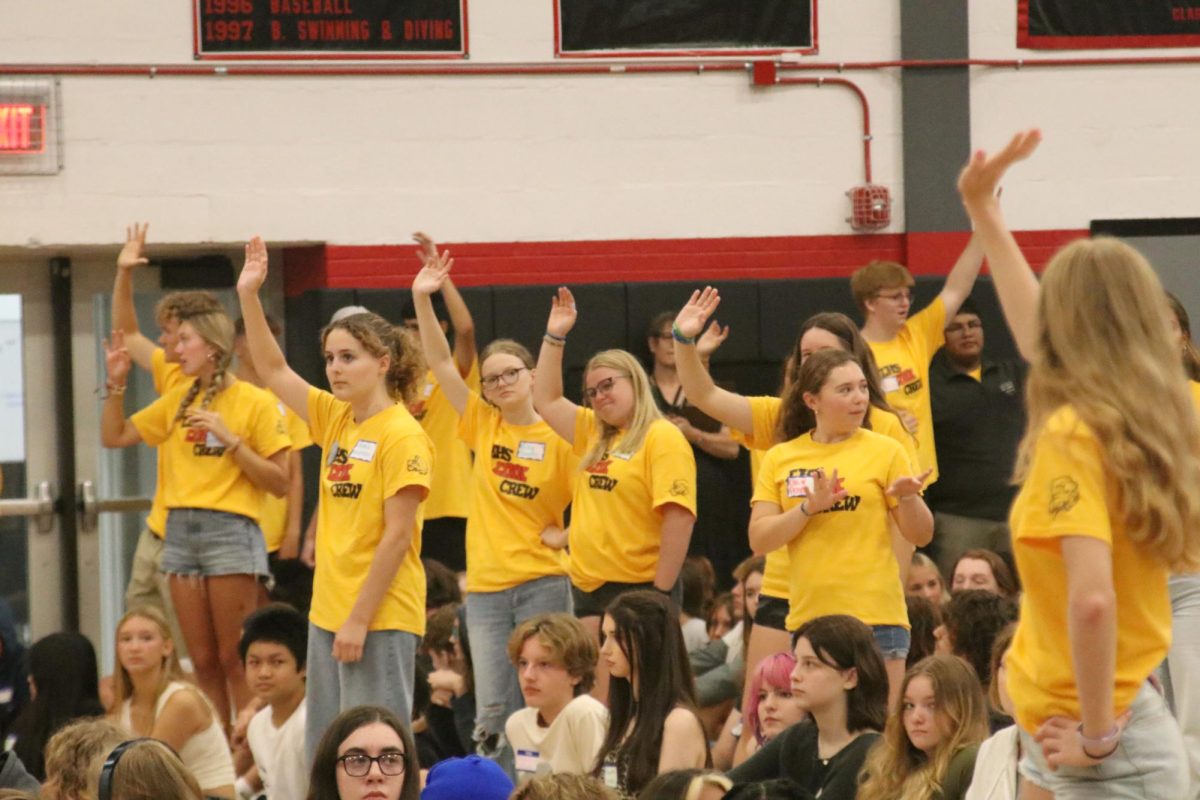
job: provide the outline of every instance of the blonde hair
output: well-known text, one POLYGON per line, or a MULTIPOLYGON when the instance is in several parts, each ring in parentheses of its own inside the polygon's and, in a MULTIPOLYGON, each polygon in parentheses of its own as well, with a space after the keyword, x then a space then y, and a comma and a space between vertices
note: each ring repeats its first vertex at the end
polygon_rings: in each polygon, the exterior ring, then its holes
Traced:
MULTIPOLYGON (((180 324, 188 323, 204 341, 216 350, 213 376, 198 407, 202 410, 207 409, 216 395, 224 386, 226 373, 233 357, 234 333, 234 325, 226 313, 220 308, 215 310, 179 317, 180 324)), ((186 417, 188 409, 201 389, 201 382, 197 378, 183 397, 173 422, 180 422, 186 417)))
MULTIPOLYGON (((114 639, 114 652, 119 652, 119 646, 121 630, 127 621, 136 618, 145 619, 155 624, 164 641, 174 644, 168 624, 162 612, 152 606, 140 606, 130 610, 118 622, 114 639)), ((133 696, 133 684, 129 673, 117 658, 113 676, 113 706, 111 710, 113 714, 120 715, 122 703, 133 696)), ((155 691, 155 698, 161 695, 171 681, 187 681, 179 660, 177 649, 173 646, 170 651, 164 658, 160 675, 155 691)))
POLYGON ((618 795, 593 776, 568 773, 557 773, 536 776, 514 790, 508 800, 618 800, 618 795))
POLYGON ((653 397, 648 376, 639 362, 633 355, 624 350, 612 349, 599 352, 590 359, 584 370, 584 392, 588 373, 598 368, 610 368, 626 376, 630 381, 633 389, 634 405, 633 418, 618 443, 616 439, 620 429, 605 422, 597 415, 595 421, 599 436, 597 441, 584 457, 580 465, 581 469, 585 469, 599 462, 606 452, 612 452, 619 443, 622 452, 633 454, 640 448, 652 424, 663 418, 653 397))
POLYGON ((989 735, 983 690, 972 668, 958 656, 932 655, 907 670, 882 736, 869 752, 863 768, 857 800, 930 800, 940 794, 942 781, 953 757, 965 747, 982 742, 989 735), (930 757, 911 743, 903 724, 904 695, 912 680, 922 676, 927 677, 932 686, 939 726, 946 732, 930 757))
POLYGON ((45 746, 46 781, 43 787, 42 797, 52 800, 96 800, 100 769, 109 752, 128 738, 128 733, 121 727, 108 719, 85 719, 68 724, 55 733, 45 746))
POLYGON ((882 291, 902 287, 909 288, 915 285, 914 278, 906 267, 896 262, 875 260, 853 272, 850 281, 850 288, 856 304, 863 315, 867 313, 866 302, 882 291))
POLYGON ((208 291, 198 290, 175 291, 163 296, 156 304, 154 312, 155 318, 160 325, 167 320, 179 321, 191 316, 222 311, 222 306, 214 294, 208 291))
POLYGON ((1018 453, 1015 481, 1021 482, 1028 474, 1034 450, 1048 419, 1061 407, 1070 406, 1095 437, 1103 459, 1105 472, 1116 489, 1109 512, 1122 518, 1130 540, 1176 572, 1200 569, 1200 431, 1178 351, 1169 334, 1167 297, 1151 267, 1137 251, 1113 238, 1076 241, 1056 253, 1044 272, 1038 305, 1036 347, 1027 382, 1028 427, 1018 453), (1151 397, 1154 409, 1147 411, 1146 399, 1151 397))
POLYGON ((388 394, 394 401, 410 404, 416 399, 417 385, 425 370, 424 361, 420 349, 411 333, 401 327, 394 326, 377 314, 370 312, 352 314, 332 322, 321 331, 320 340, 323 348, 330 333, 336 330, 344 330, 351 336, 371 355, 377 358, 389 357, 389 367, 385 380, 388 394))
POLYGON ((112 773, 112 800, 161 800, 166 797, 175 800, 204 800, 205 796, 197 780, 178 755, 160 740, 146 739, 131 744, 120 758, 112 773))

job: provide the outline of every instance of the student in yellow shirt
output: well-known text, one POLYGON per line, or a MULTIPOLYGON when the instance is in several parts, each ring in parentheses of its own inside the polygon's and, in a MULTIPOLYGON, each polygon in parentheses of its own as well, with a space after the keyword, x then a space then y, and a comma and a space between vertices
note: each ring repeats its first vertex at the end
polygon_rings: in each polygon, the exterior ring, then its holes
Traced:
POLYGON ((290 443, 273 402, 265 392, 227 373, 232 355, 233 324, 222 310, 180 319, 176 348, 182 373, 190 378, 129 418, 124 417, 123 400, 132 359, 118 330, 106 347, 108 392, 101 414, 101 441, 105 447, 128 447, 142 442, 157 447, 163 473, 168 476, 163 503, 168 510, 162 568, 170 577, 171 593, 198 680, 224 721, 250 700, 238 649, 241 621, 258 606, 258 581, 269 576, 264 540, 258 520, 264 494, 283 495, 288 482, 286 452, 290 443))
POLYGON ((491 342, 481 354, 482 393, 471 389, 460 374, 445 336, 434 313, 431 297, 445 286, 453 262, 445 252, 428 261, 413 281, 412 292, 425 359, 459 419, 458 435, 476 455, 468 487, 458 487, 471 501, 466 533, 467 596, 466 605, 476 701, 475 737, 480 753, 500 762, 513 775, 513 754, 503 736, 506 720, 524 706, 520 684, 508 658, 508 638, 517 625, 540 614, 571 611, 571 593, 560 543, 564 536, 564 512, 571 499, 571 486, 579 463, 571 448, 534 410, 532 391, 534 376, 532 356, 524 346, 508 338, 491 342))
POLYGON ((415 342, 374 313, 351 314, 327 326, 322 335, 327 377, 333 393, 311 386, 288 366, 268 326, 257 294, 267 276, 267 251, 261 237, 249 242, 238 289, 252 361, 265 382, 308 425, 314 441, 322 447, 323 460, 318 511, 317 553, 308 641, 307 672, 310 687, 306 725, 306 747, 310 759, 325 728, 343 710, 362 704, 383 705, 407 721, 411 716, 416 650, 425 629, 425 575, 420 562, 422 509, 435 465, 431 440, 403 404, 413 398, 420 375, 420 356, 415 342))
POLYGON ((929 386, 929 366, 934 355, 944 343, 944 328, 970 294, 982 265, 982 249, 974 235, 949 273, 942 290, 930 305, 910 317, 914 279, 905 266, 892 262, 874 261, 856 271, 851 277, 850 286, 856 303, 864 318, 861 334, 871 347, 889 404, 899 412, 916 438, 920 470, 933 470, 928 484, 933 484, 938 478, 929 386))
MULTIPOLYGON (((142 334, 134 307, 133 292, 134 272, 149 263, 146 257, 147 224, 134 223, 126 228, 126 241, 118 255, 112 300, 113 329, 123 331, 125 345, 134 363, 151 374, 155 391, 161 395, 188 379, 179 369, 176 349, 179 321, 183 317, 220 310, 222 306, 212 293, 205 291, 177 291, 166 294, 156 304, 154 316, 160 332, 157 342, 142 334)), ((161 458, 157 459, 156 482, 151 509, 136 545, 125 595, 125 610, 149 605, 159 609, 167 620, 180 657, 187 657, 186 645, 171 599, 167 577, 161 566, 167 512, 163 500, 166 479, 161 458)))
POLYGON ((1166 655, 1172 637, 1168 573, 1200 569, 1200 428, 1181 365, 1179 346, 1168 327, 1170 312, 1157 277, 1140 253, 1113 239, 1079 240, 1060 250, 1046 266, 1040 286, 1004 221, 995 192, 1007 168, 1035 151, 1041 134, 1034 130, 1018 134, 994 157, 977 151, 958 178, 963 202, 984 245, 1001 304, 1021 354, 1030 361, 1027 432, 1019 450, 1016 477, 1023 483, 1010 515, 1014 554, 1024 589, 1019 624, 1006 660, 1007 687, 1021 732, 1023 799, 1094 797, 1190 797, 1185 752, 1178 727, 1148 679, 1166 655))
MULTIPOLYGON (((577 313, 572 292, 561 286, 553 300, 534 381, 534 406, 555 432, 570 444, 583 462, 574 476, 569 567, 575 613, 598 641, 601 614, 615 597, 640 588, 672 593, 688 547, 695 518, 695 461, 689 444, 677 427, 661 416, 651 394, 648 377, 636 358, 622 350, 605 350, 591 357, 584 371, 584 397, 589 407, 581 407, 562 396, 562 361, 566 338, 575 323, 577 313)), ((605 697, 607 692, 607 672, 600 663, 594 696, 605 697)))
MULTIPOLYGON (((430 370, 409 408, 433 441, 439 465, 433 480, 425 507, 425 519, 423 531, 423 557, 436 560, 460 574, 468 567, 465 540, 469 506, 467 493, 461 489, 471 481, 472 461, 470 447, 458 436, 459 414, 452 405, 439 378, 430 370)), ((452 281, 448 278, 441 283, 440 298, 432 300, 438 325, 445 335, 453 328, 454 338, 453 355, 458 374, 472 390, 478 392, 480 379, 473 320, 469 309, 452 281)), ((428 235, 418 232, 412 237, 421 246, 418 255, 423 263, 437 257, 437 246, 428 235)), ((417 316, 414 303, 410 299, 401 311, 403 324, 414 337, 419 337, 417 316)))
POLYGON ((892 545, 889 517, 907 541, 920 547, 932 537, 932 516, 919 494, 928 472, 913 477, 911 461, 898 441, 862 427, 869 408, 869 382, 853 354, 829 348, 809 355, 783 398, 784 419, 796 415, 799 403, 807 407, 816 419, 812 430, 770 449, 759 468, 749 527, 750 544, 755 553, 767 553, 786 544, 790 558, 788 630, 796 630, 809 619, 833 613, 849 614, 871 626, 884 658, 893 692, 903 676, 909 641, 909 627, 900 570, 892 545))
MULTIPOLYGON (((720 304, 720 294, 710 286, 695 292, 676 317, 676 367, 686 392, 698 408, 729 426, 744 445, 760 458, 773 446, 794 438, 810 430, 816 421, 806 407, 796 408, 796 416, 784 421, 781 397, 747 397, 718 387, 708 372, 694 343, 720 304)), ((916 459, 915 442, 885 398, 870 349, 852 320, 840 313, 823 312, 806 319, 802 324, 784 373, 784 391, 794 380, 799 369, 812 353, 832 348, 849 352, 864 366, 871 406, 867 418, 872 429, 899 442, 915 465, 916 459)), ((790 648, 790 638, 785 623, 788 613, 790 562, 786 546, 768 553, 759 607, 750 636, 746 653, 747 675, 767 656, 790 648)), ((893 548, 904 578, 913 553, 913 546, 893 528, 893 548)), ((745 730, 739 745, 739 757, 748 757, 749 733, 745 730)), ((904 653, 897 650, 883 655, 903 659, 904 653)), ((743 708, 750 700, 743 696, 743 708)))

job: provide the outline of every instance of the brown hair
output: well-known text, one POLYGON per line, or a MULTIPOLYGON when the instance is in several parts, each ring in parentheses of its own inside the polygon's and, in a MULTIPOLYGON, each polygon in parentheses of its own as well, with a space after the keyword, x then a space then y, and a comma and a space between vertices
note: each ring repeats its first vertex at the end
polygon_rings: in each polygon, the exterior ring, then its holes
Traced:
POLYGON ((373 706, 357 706, 342 712, 327 727, 318 744, 312 762, 307 800, 340 800, 337 784, 337 760, 339 747, 349 736, 362 727, 378 722, 386 725, 396 732, 403 746, 405 769, 399 800, 418 800, 420 792, 420 766, 417 759, 417 749, 405 723, 393 712, 385 708, 373 706))
POLYGON ((537 775, 520 786, 509 796, 509 800, 618 800, 618 795, 593 776, 566 773, 537 775))
MULTIPOLYGON (((199 406, 200 410, 207 410, 216 394, 224 387, 225 377, 233 356, 234 330, 233 324, 222 308, 218 310, 178 317, 180 324, 188 323, 205 342, 214 348, 214 373, 199 406)), ((201 382, 196 378, 182 399, 173 422, 180 422, 186 417, 188 409, 201 389, 201 382)))
POLYGON ((175 752, 163 742, 152 739, 144 739, 128 745, 112 772, 112 800, 161 800, 166 797, 175 800, 204 800, 205 796, 197 780, 175 752))
POLYGON ((358 342, 368 353, 376 358, 389 358, 389 368, 386 377, 386 386, 389 396, 398 402, 411 403, 416 399, 417 385, 424 372, 424 363, 420 348, 410 332, 392 325, 380 316, 371 312, 352 314, 331 323, 321 331, 320 339, 323 349, 330 333, 335 330, 344 330, 358 342))
POLYGON ((160 325, 167 320, 179 321, 187 317, 216 312, 224 310, 219 301, 212 292, 197 290, 171 292, 165 295, 157 302, 154 312, 155 318, 160 325))
POLYGON ((968 550, 962 553, 955 562, 951 572, 951 588, 953 585, 954 575, 960 562, 967 558, 984 561, 989 565, 998 587, 1003 596, 1015 600, 1020 590, 1012 571, 1002 557, 993 551, 985 549, 977 548, 968 550))
MULTIPOLYGON (((804 394, 818 394, 834 369, 850 363, 862 366, 853 353, 843 350, 829 349, 813 353, 805 359, 794 379, 790 383, 782 399, 779 425, 781 431, 798 431, 791 438, 801 435, 811 430, 814 426, 801 421, 806 417, 810 419, 814 418, 813 412, 804 401, 804 394)), ((862 427, 870 429, 869 416, 864 418, 862 427)))
POLYGON ((993 644, 990 659, 990 670, 991 678, 988 685, 987 694, 990 705, 996 712, 1007 715, 1008 712, 1004 710, 1000 701, 998 676, 1000 667, 1006 654, 1012 643, 1018 623, 1012 622, 998 633, 993 644))
POLYGON ((1182 334, 1182 354, 1184 369, 1190 381, 1200 381, 1200 352, 1191 338, 1190 319, 1188 313, 1179 299, 1174 295, 1168 292, 1166 298, 1182 334))
POLYGON ((598 658, 598 648, 593 638, 573 615, 560 613, 538 615, 520 623, 510 636, 507 647, 510 659, 514 666, 518 665, 525 642, 530 638, 537 637, 541 645, 550 651, 552 659, 560 664, 574 678, 580 679, 575 688, 575 696, 587 693, 594 686, 595 668, 598 658))
POLYGON ((483 349, 479 357, 479 363, 481 367, 488 358, 496 354, 505 354, 513 356, 519 359, 527 369, 533 369, 536 364, 535 360, 529 350, 522 344, 512 339, 503 338, 494 340, 483 349))
POLYGON ((101 766, 110 751, 128 738, 128 732, 109 719, 85 719, 64 726, 50 738, 45 749, 46 781, 43 787, 43 796, 55 800, 94 800, 101 766))
POLYGON ((875 260, 855 271, 850 278, 850 287, 856 304, 862 314, 867 315, 866 302, 876 296, 879 292, 896 288, 914 286, 915 282, 909 270, 901 264, 895 262, 875 260))

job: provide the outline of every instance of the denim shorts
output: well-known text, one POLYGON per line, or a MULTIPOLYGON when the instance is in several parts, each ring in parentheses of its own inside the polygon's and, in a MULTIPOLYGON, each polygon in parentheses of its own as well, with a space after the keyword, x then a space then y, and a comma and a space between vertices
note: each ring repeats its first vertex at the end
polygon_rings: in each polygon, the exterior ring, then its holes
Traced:
POLYGON ((884 660, 906 659, 911 645, 911 635, 909 630, 901 626, 891 625, 873 625, 871 627, 874 638, 884 660))
POLYGON ((242 515, 208 509, 174 508, 169 510, 161 569, 166 573, 179 575, 214 576, 249 574, 265 578, 269 573, 264 537, 260 527, 253 519, 242 515))
POLYGON ((779 631, 786 632, 786 621, 789 611, 789 600, 766 595, 760 594, 757 609, 753 620, 754 624, 779 631))
POLYGON ((1158 692, 1147 682, 1140 689, 1131 707, 1132 717, 1123 732, 1115 752, 1097 765, 1086 767, 1061 766, 1052 771, 1045 760, 1041 747, 1030 733, 1022 729, 1020 733, 1023 756, 1019 764, 1021 774, 1036 785, 1052 792, 1057 800, 1089 800, 1103 798, 1163 798, 1184 798, 1188 796, 1187 760, 1183 741, 1178 727, 1158 692))

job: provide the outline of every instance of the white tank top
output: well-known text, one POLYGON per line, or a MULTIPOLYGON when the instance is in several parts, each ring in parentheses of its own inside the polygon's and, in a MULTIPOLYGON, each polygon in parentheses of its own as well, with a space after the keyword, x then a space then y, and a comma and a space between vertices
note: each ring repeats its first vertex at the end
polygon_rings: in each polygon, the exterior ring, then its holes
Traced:
MULTIPOLYGON (((192 773, 203 790, 234 784, 236 778, 229 746, 217 719, 217 715, 213 712, 211 725, 189 738, 179 753, 184 764, 192 773)), ((155 708, 155 720, 169 699, 178 691, 188 689, 197 692, 211 709, 207 699, 199 689, 184 682, 172 681, 158 698, 155 708)), ((122 705, 120 721, 123 726, 133 733, 131 714, 131 699, 126 699, 122 705)))

